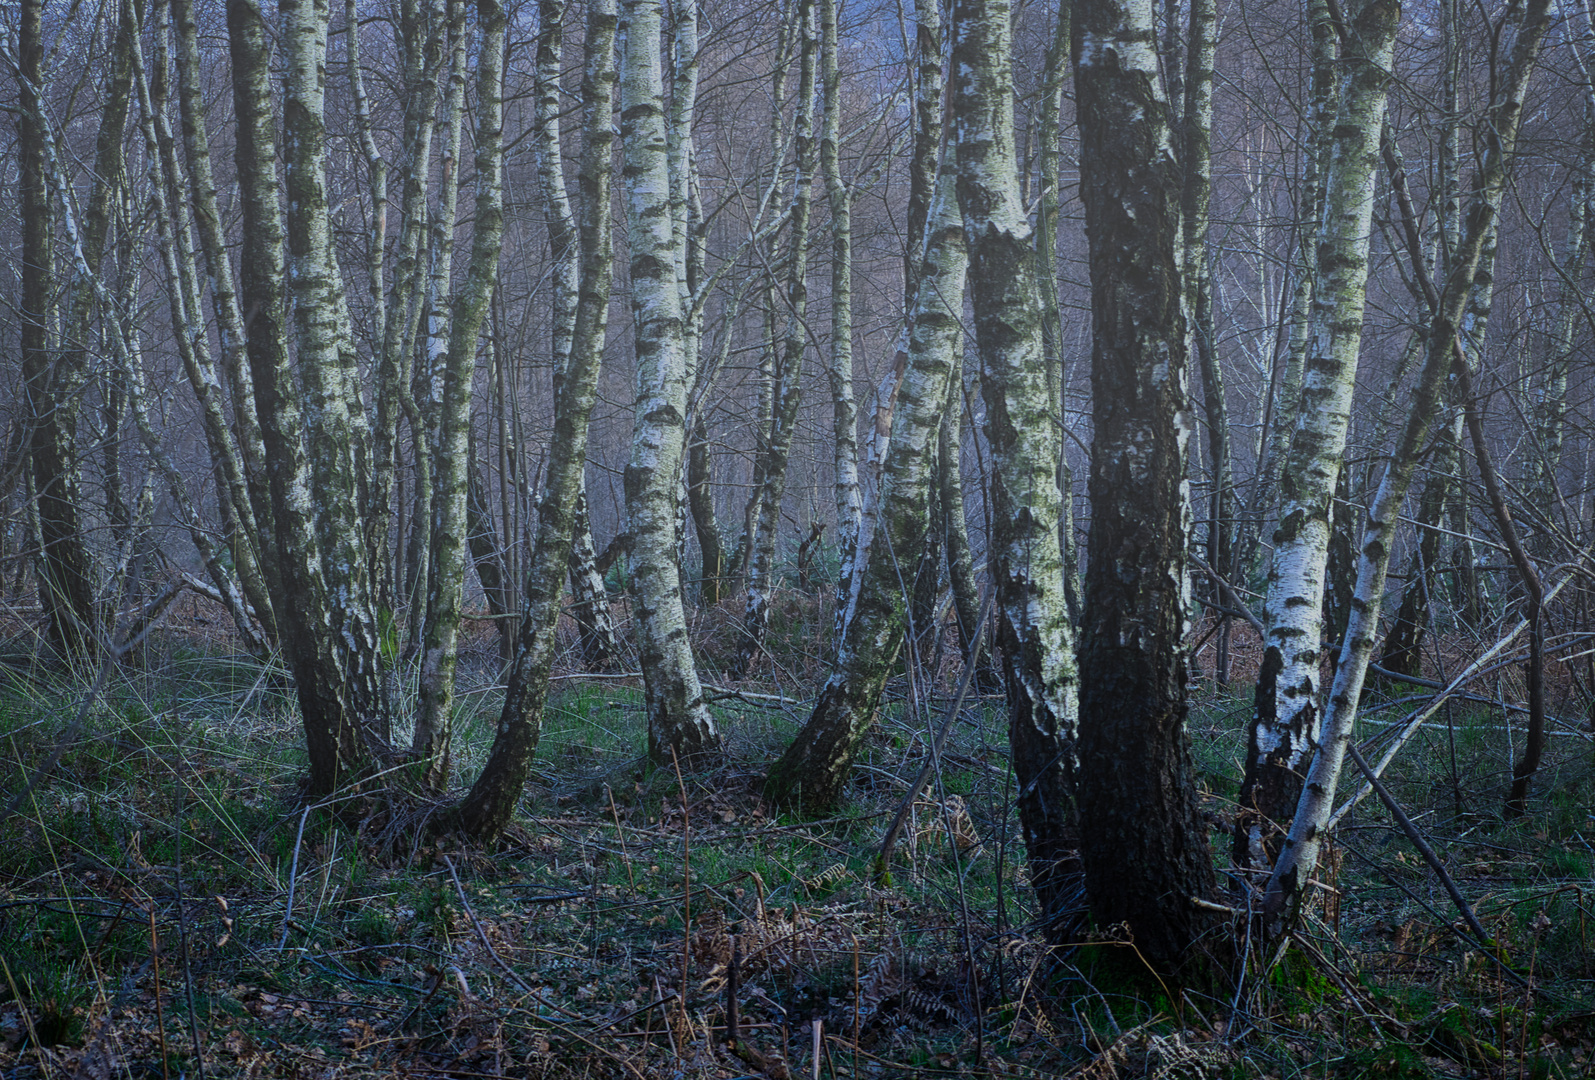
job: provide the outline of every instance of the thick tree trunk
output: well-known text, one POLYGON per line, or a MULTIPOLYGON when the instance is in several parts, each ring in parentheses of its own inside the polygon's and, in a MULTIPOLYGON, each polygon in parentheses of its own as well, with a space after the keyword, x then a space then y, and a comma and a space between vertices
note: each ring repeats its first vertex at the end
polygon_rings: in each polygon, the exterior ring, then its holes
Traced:
POLYGON ((1099 925, 1127 924, 1141 956, 1161 971, 1178 966, 1201 931, 1203 918, 1191 900, 1212 894, 1214 878, 1205 828, 1197 814, 1186 717, 1188 579, 1184 570, 1190 509, 1186 477, 1187 447, 1193 430, 1179 268, 1179 178, 1170 153, 1169 107, 1160 84, 1149 0, 1086 0, 1074 8, 1076 82, 1081 134, 1082 193, 1088 226, 1094 343, 1092 359, 1094 434, 1089 482, 1092 508, 1081 650, 1078 799, 1082 859, 1090 908, 1099 925))
POLYGON ((240 281, 250 364, 272 504, 279 596, 274 598, 295 679, 308 744, 311 797, 322 797, 367 769, 373 755, 386 755, 386 716, 382 708, 377 629, 366 589, 364 547, 355 504, 359 494, 353 475, 353 425, 344 393, 337 283, 331 260, 323 176, 324 125, 321 114, 327 9, 295 2, 281 4, 287 74, 284 107, 290 224, 299 379, 289 363, 287 309, 289 275, 276 179, 276 135, 266 29, 257 0, 231 0, 228 4, 243 241, 240 281), (307 407, 300 405, 301 380, 307 407))
POLYGON ((969 282, 986 413, 986 437, 993 459, 988 562, 995 585, 994 608, 1007 688, 1011 752, 1019 790, 1018 809, 1042 920, 1055 940, 1066 933, 1073 856, 1068 784, 1075 758, 1076 680, 1073 633, 1068 615, 1059 534, 1060 495, 1056 477, 1060 443, 1044 352, 1034 239, 1019 188, 1013 130, 1012 10, 1006 0, 954 0, 952 113, 957 125, 958 196, 970 258, 969 282))
POLYGON ((1393 45, 1400 18, 1400 0, 1368 0, 1354 16, 1342 60, 1343 80, 1325 187, 1325 210, 1316 243, 1315 288, 1301 395, 1281 478, 1282 494, 1266 593, 1267 635, 1232 850, 1238 866, 1260 872, 1272 864, 1279 845, 1278 823, 1289 818, 1300 794, 1301 776, 1318 740, 1325 578, 1334 521, 1334 503, 1348 431, 1361 342, 1372 208, 1393 45))

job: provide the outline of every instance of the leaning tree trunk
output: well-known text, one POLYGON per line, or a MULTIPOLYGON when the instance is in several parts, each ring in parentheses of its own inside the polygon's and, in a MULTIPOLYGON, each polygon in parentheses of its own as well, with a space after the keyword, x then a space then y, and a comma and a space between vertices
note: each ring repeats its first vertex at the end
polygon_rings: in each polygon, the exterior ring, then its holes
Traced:
POLYGON ((476 68, 476 202, 471 258, 466 278, 455 300, 441 398, 435 477, 428 608, 419 677, 419 697, 412 751, 424 764, 422 783, 439 792, 447 785, 452 732, 451 713, 458 653, 458 636, 467 552, 467 500, 470 472, 469 438, 478 337, 497 279, 503 232, 502 78, 506 15, 498 0, 477 0, 481 39, 476 68))
POLYGON ((704 699, 687 634, 677 553, 677 508, 684 448, 688 379, 683 304, 677 270, 683 263, 669 209, 670 180, 660 50, 660 0, 627 0, 621 88, 622 143, 626 186, 624 197, 631 248, 630 270, 637 385, 631 454, 623 477, 631 538, 631 570, 637 594, 637 632, 649 728, 650 756, 656 761, 707 759, 718 756, 721 739, 704 699))
POLYGON ((461 825, 475 837, 497 836, 510 822, 536 750, 555 652, 565 573, 583 489, 589 416, 593 406, 606 336, 613 274, 610 193, 617 15, 614 0, 591 0, 588 6, 582 98, 585 144, 580 165, 580 203, 577 238, 580 253, 579 296, 568 364, 556 385, 553 435, 526 581, 524 610, 496 736, 487 761, 459 811, 461 825))
POLYGON ((951 107, 957 130, 958 194, 970 259, 969 280, 986 413, 986 435, 993 461, 988 562, 995 585, 994 608, 1007 688, 1011 752, 1019 790, 1018 809, 1042 920, 1055 941, 1065 933, 1072 853, 1069 781, 1075 756, 1076 680, 1073 633, 1067 609, 1059 533, 1060 495, 1056 474, 1060 446, 1042 341, 1042 317, 1032 231, 1019 189, 1013 128, 1012 11, 1007 0, 954 0, 951 107))
POLYGON ((774 802, 798 805, 811 814, 834 810, 843 796, 854 757, 873 720, 881 692, 904 642, 906 626, 904 590, 924 543, 940 420, 962 335, 961 323, 967 255, 952 171, 942 175, 926 234, 919 292, 906 333, 904 375, 897 394, 882 482, 871 517, 877 522, 867 543, 856 549, 837 647, 835 672, 825 682, 811 717, 770 771, 765 790, 774 802))
POLYGON ((1432 309, 1424 366, 1404 429, 1382 479, 1362 530, 1354 604, 1326 707, 1321 746, 1307 770, 1295 816, 1268 882, 1262 906, 1265 935, 1276 940, 1296 919, 1324 840, 1366 673, 1376 639, 1393 541, 1403 503, 1432 426, 1445 382, 1458 363, 1465 365, 1461 334, 1476 288, 1482 253, 1493 240, 1495 226, 1513 157, 1525 90, 1547 26, 1550 0, 1529 0, 1512 43, 1502 51, 1508 60, 1483 126, 1483 148, 1462 233, 1441 291, 1436 296, 1426 274, 1418 273, 1432 309))
MULTIPOLYGON (((226 243, 210 155, 201 81, 198 36, 192 0, 172 0, 171 9, 176 31, 176 63, 182 132, 194 218, 209 282, 221 356, 221 376, 232 399, 236 444, 225 422, 206 417, 207 436, 223 470, 235 535, 229 536, 240 578, 268 640, 277 640, 276 622, 269 595, 274 588, 262 537, 271 534, 270 502, 253 393, 248 381, 244 323, 226 243)), ((216 413, 221 416, 223 394, 216 385, 216 413)))
POLYGON ((1186 551, 1190 509, 1185 481, 1191 425, 1187 352, 1178 267, 1180 177, 1169 153, 1169 106, 1160 87, 1149 0, 1086 0, 1074 8, 1076 82, 1081 134, 1082 195, 1088 228, 1094 342, 1092 360, 1094 436, 1089 484, 1092 512, 1080 661, 1079 785, 1080 841, 1090 908, 1100 926, 1127 923, 1142 957, 1162 971, 1180 964, 1200 931, 1203 919, 1191 900, 1212 894, 1215 885, 1205 826, 1197 815, 1193 772, 1186 730, 1186 551))
POLYGON ((1400 19, 1400 0, 1368 0, 1355 15, 1342 57, 1343 81, 1325 188, 1325 209, 1316 245, 1315 289, 1300 400, 1281 477, 1282 494, 1266 593, 1267 634, 1234 833, 1233 853, 1237 866, 1261 873, 1273 863, 1280 839, 1278 823, 1288 819, 1300 795, 1301 775, 1317 744, 1325 580, 1334 520, 1334 503, 1347 436, 1361 343, 1372 209, 1393 44, 1400 19))

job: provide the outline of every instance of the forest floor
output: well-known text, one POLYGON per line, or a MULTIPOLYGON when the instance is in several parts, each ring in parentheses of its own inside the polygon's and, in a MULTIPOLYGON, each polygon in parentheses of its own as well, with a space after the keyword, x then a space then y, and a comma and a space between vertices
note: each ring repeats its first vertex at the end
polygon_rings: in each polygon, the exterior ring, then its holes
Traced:
MULTIPOLYGON (((1595 751, 1580 724, 1558 723, 1526 817, 1502 820, 1517 715, 1474 701, 1443 709, 1387 773, 1394 794, 1428 836, 1500 949, 1499 963, 1466 935, 1442 887, 1372 799, 1340 830, 1320 879, 1319 901, 1293 943, 1208 994, 1154 995, 1114 974, 1128 947, 1108 932, 1050 953, 1032 929, 1000 698, 971 699, 957 718, 934 782, 914 805, 887 884, 872 875, 882 835, 929 750, 926 734, 947 708, 942 685, 924 701, 895 684, 844 815, 812 823, 773 814, 758 798, 762 769, 806 716, 798 678, 758 685, 763 696, 722 696, 714 705, 728 737, 729 763, 709 774, 649 768, 636 679, 561 677, 549 709, 536 769, 513 834, 490 852, 426 827, 439 806, 409 799, 309 810, 301 800, 302 742, 284 673, 192 637, 168 638, 89 696, 91 677, 44 670, 18 650, 0 672, 0 786, 9 801, 45 763, 55 762, 0 833, 0 1077, 31 1077, 708 1077, 1585 1077, 1595 1072, 1595 819, 1595 751), (736 1002, 742 1056, 725 1049, 729 1003, 736 1002)), ((1225 691, 1200 683, 1190 725, 1217 866, 1227 866, 1229 807, 1238 783, 1251 687, 1239 678, 1225 691)), ((498 701, 486 678, 462 700, 455 775, 470 779, 490 740, 498 701)), ((1408 710, 1419 688, 1383 685, 1371 690, 1360 735, 1368 749, 1408 710)), ((491 667, 491 642, 481 642, 478 671, 491 667)))

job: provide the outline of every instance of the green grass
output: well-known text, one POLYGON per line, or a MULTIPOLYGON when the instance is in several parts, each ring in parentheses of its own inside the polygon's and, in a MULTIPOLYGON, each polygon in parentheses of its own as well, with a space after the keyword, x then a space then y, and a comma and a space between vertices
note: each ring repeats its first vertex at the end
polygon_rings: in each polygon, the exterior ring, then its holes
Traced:
MULTIPOLYGON (((1536 981, 1531 995, 1450 930, 1450 903, 1375 803, 1360 808, 1324 881, 1340 891, 1339 912, 1315 907, 1301 948, 1217 995, 1172 998, 1125 974, 1126 947, 1104 940, 1052 957, 1034 936, 1000 698, 974 700, 954 727, 939 780, 917 804, 885 888, 870 877, 881 833, 926 755, 928 717, 894 684, 841 815, 817 824, 770 811, 758 798, 764 768, 805 717, 804 705, 726 698, 713 706, 729 740, 730 763, 698 776, 648 766, 640 690, 624 680, 557 682, 517 828, 493 851, 426 830, 428 806, 396 802, 359 824, 300 810, 303 756, 293 699, 278 670, 176 646, 117 676, 73 731, 82 685, 64 677, 9 675, 0 692, 0 769, 9 792, 58 748, 61 760, 19 813, 0 827, 0 957, 14 976, 0 987, 0 1069, 39 1067, 33 1039, 82 1056, 111 1023, 126 1073, 175 1075, 192 1064, 189 993, 208 1076, 334 1069, 380 1076, 397 1067, 522 1075, 740 1075, 727 1059, 715 1065, 703 1025, 722 1024, 732 936, 740 943, 746 1038, 807 1074, 808 1017, 818 1012, 836 1038, 822 1076, 1059 1075, 1101 1054, 1124 1076, 1149 1075, 1189 1052, 1209 1076, 1302 1077, 1523 1075, 1576 1076, 1572 1055, 1595 1040, 1589 751, 1556 743, 1526 820, 1503 823, 1495 812, 1508 761, 1497 718, 1481 707, 1454 711, 1455 733, 1426 729, 1387 776, 1400 801, 1430 835, 1513 966, 1536 981), (959 805, 978 846, 954 848, 944 818, 959 805), (690 1025, 658 1002, 679 990, 684 956, 690 1025), (987 1071, 974 1065, 977 1031, 987 1071)), ((1219 824, 1233 811, 1251 688, 1198 697, 1189 722, 1204 810, 1219 824)), ((463 686, 456 716, 459 784, 472 776, 490 743, 499 695, 489 686, 463 686)), ((1222 867, 1228 834, 1213 829, 1214 854, 1222 867)))

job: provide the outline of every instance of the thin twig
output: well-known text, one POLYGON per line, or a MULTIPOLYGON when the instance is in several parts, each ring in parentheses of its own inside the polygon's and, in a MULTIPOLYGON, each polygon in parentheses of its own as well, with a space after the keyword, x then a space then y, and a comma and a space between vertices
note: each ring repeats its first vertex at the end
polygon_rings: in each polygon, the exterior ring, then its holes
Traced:
POLYGON ((1354 742, 1348 741, 1347 752, 1397 822, 1402 831, 1439 879, 1465 921, 1487 951, 1492 951, 1498 946, 1481 924, 1433 849, 1362 756, 1354 742))
POLYGON ((444 854, 443 858, 463 907, 481 943, 494 963, 509 979, 515 986, 528 995, 536 996, 535 991, 519 978, 496 951, 487 937, 473 911, 464 891, 454 866, 449 856, 444 854))

